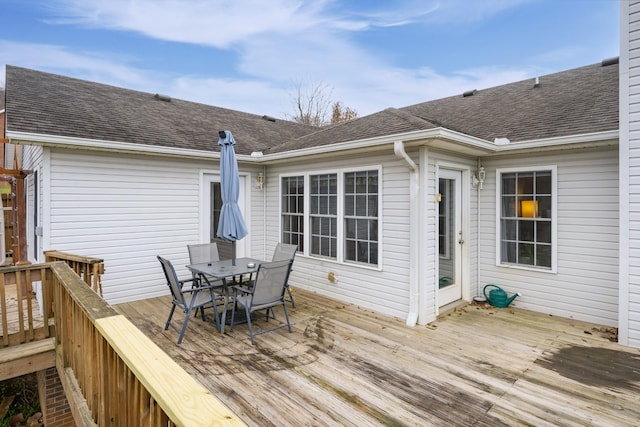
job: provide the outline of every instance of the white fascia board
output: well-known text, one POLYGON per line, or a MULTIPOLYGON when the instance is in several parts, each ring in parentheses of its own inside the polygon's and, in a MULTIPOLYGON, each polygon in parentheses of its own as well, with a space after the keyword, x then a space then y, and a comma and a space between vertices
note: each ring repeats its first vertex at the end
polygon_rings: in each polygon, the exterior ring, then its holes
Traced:
POLYGON ((488 141, 443 128, 434 128, 434 129, 415 131, 372 138, 349 141, 321 146, 288 151, 279 153, 270 154, 266 154, 259 159, 260 162, 264 162, 332 153, 340 151, 379 147, 389 145, 393 146, 396 141, 401 141, 410 146, 415 144, 420 146, 425 140, 442 139, 451 140, 456 142, 474 147, 488 152, 495 152, 495 145, 488 141))
MULTIPOLYGON (((264 155, 260 157, 246 155, 237 155, 239 161, 251 163, 266 163, 308 156, 332 154, 340 151, 376 148, 388 145, 393 146, 396 141, 403 141, 406 146, 421 145, 432 139, 447 140, 483 151, 488 155, 520 151, 543 151, 547 149, 585 145, 594 146, 618 144, 619 130, 510 143, 506 145, 496 145, 495 143, 444 128, 429 129, 345 142, 264 155)), ((192 158, 215 159, 220 157, 219 153, 187 149, 91 139, 21 132, 7 131, 5 136, 15 144, 33 144, 49 146, 102 150, 120 152, 141 153, 192 158)))
POLYGON ((12 143, 17 144, 49 146, 112 151, 116 152, 139 153, 196 158, 220 158, 219 152, 209 152, 179 148, 146 145, 115 141, 109 141, 74 137, 39 134, 24 132, 15 132, 7 131, 6 136, 12 143))
POLYGON ((596 146, 603 145, 618 145, 619 130, 613 130, 607 131, 551 138, 523 141, 510 143, 506 145, 501 145, 494 147, 496 153, 510 152, 513 151, 538 149, 541 150, 546 148, 561 147, 583 144, 588 144, 596 146))

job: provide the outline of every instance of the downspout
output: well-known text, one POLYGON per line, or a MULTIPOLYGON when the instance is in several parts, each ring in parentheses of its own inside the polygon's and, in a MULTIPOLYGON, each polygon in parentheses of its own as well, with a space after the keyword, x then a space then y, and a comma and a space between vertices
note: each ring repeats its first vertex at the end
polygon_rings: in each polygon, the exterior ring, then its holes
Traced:
MULTIPOLYGON (((476 223, 476 230, 477 234, 476 239, 476 252, 477 261, 476 259, 477 279, 477 288, 476 295, 480 296, 482 295, 481 286, 481 230, 481 196, 482 184, 478 181, 476 186, 477 194, 476 223)), ((480 157, 478 157, 477 162, 476 174, 478 174, 482 166, 480 157)))
POLYGON ((418 196, 418 181, 419 169, 413 160, 409 157, 405 151, 403 141, 394 141, 394 152, 397 158, 404 160, 409 171, 410 176, 409 225, 409 311, 406 321, 406 325, 412 327, 416 325, 418 318, 418 301, 419 297, 418 274, 417 270, 419 265, 418 248, 419 235, 418 231, 419 223, 418 213, 419 209, 418 196))
MULTIPOLYGON (((266 182, 262 190, 261 189, 263 202, 262 210, 263 232, 263 259, 267 259, 267 228, 266 212, 267 210, 267 187, 266 182)), ((267 173, 266 166, 263 166, 262 171, 265 182, 267 173)))

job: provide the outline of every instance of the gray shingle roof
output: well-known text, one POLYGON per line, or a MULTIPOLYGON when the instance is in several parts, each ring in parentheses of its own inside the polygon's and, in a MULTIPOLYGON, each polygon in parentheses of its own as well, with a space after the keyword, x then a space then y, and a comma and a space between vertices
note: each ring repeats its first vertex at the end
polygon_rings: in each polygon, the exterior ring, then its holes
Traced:
POLYGON ((492 141, 496 138, 507 138, 513 142, 597 132, 618 129, 619 112, 618 75, 619 67, 617 63, 610 65, 596 64, 540 77, 540 87, 534 87, 534 79, 527 80, 478 91, 471 97, 456 96, 406 107, 401 110, 417 117, 441 123, 444 127, 487 140, 492 141))
POLYGON ((123 142, 209 151, 217 151, 218 130, 230 130, 237 142, 236 153, 249 154, 254 151, 264 151, 270 146, 312 132, 315 128, 281 120, 273 121, 264 120, 262 116, 175 99, 165 102, 150 94, 28 69, 12 66, 6 66, 7 130, 71 137, 123 142))
POLYGON ((398 109, 391 108, 348 122, 326 128, 271 148, 269 152, 278 152, 312 147, 404 132, 424 130, 439 127, 459 132, 489 141, 499 138, 507 138, 513 142, 582 134, 618 129, 618 63, 604 66, 600 63, 540 77, 540 85, 536 88, 532 79, 476 91, 470 96, 459 95, 422 103, 398 109))
POLYGON ((540 86, 535 88, 533 79, 476 91, 470 96, 459 95, 396 109, 391 108, 351 121, 320 129, 280 120, 270 122, 257 115, 175 99, 168 102, 157 99, 151 94, 10 66, 6 70, 7 130, 211 151, 217 149, 217 130, 230 129, 238 142, 236 149, 239 154, 249 154, 254 151, 274 153, 441 127, 490 141, 496 138, 507 138, 513 142, 582 134, 618 129, 618 62, 613 65, 596 64, 540 77, 540 86))

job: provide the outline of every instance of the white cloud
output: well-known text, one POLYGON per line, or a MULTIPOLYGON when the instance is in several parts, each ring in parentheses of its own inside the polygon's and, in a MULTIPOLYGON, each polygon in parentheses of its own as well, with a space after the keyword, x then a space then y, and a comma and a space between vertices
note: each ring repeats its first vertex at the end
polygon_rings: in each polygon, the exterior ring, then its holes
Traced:
POLYGON ((30 43, 23 43, 5 40, 0 40, 0 56, 3 62, 0 72, 4 82, 4 65, 7 64, 57 73, 88 80, 127 87, 138 84, 148 78, 148 72, 122 64, 131 58, 120 55, 116 55, 103 52, 72 52, 67 47, 54 45, 30 43))
MULTIPOLYGON (((291 96, 297 79, 309 84, 323 82, 333 90, 334 99, 355 110, 362 116, 391 106, 398 107, 456 94, 475 88, 479 89, 525 78, 531 75, 531 70, 463 70, 451 76, 440 75, 431 69, 425 68, 415 70, 387 67, 349 49, 333 50, 329 60, 322 61, 326 56, 309 55, 289 64, 281 58, 271 57, 269 50, 255 49, 254 55, 261 51, 263 56, 249 56, 244 59, 250 63, 244 65, 248 74, 256 71, 251 68, 263 66, 263 74, 269 76, 281 72, 281 78, 265 78, 253 77, 221 79, 203 75, 174 76, 160 71, 154 71, 138 68, 133 58, 112 56, 107 59, 104 53, 71 52, 60 46, 40 44, 26 44, 0 40, 0 56, 6 63, 152 93, 164 93, 173 97, 258 114, 266 114, 278 117, 292 111, 291 96), (313 75, 301 73, 305 66, 318 69, 324 66, 323 72, 313 75), (282 70, 288 67, 288 73, 282 70)), ((295 57, 297 49, 286 50, 295 57)), ((0 81, 4 81, 4 66, 1 71, 0 81)))
POLYGON ((8 63, 153 93, 160 92, 179 98, 250 112, 281 117, 292 109, 290 96, 294 88, 294 81, 302 80, 310 84, 322 82, 332 88, 335 99, 365 115, 392 106, 398 107, 463 92, 469 89, 487 87, 527 77, 533 70, 465 70, 446 76, 428 68, 406 69, 390 63, 352 41, 350 35, 355 31, 427 21, 458 20, 477 20, 528 0, 489 0, 481 2, 408 0, 379 8, 370 5, 365 11, 347 10, 345 5, 336 1, 262 0, 231 1, 225 0, 196 0, 188 2, 177 0, 53 0, 47 4, 57 17, 51 23, 140 33, 150 38, 228 49, 238 56, 228 66, 236 68, 224 73, 226 78, 215 77, 215 69, 208 75, 189 74, 177 76, 164 71, 144 69, 137 58, 111 52, 72 51, 70 47, 0 41, 0 57, 8 63))
POLYGON ((238 42, 265 34, 295 34, 319 25, 326 20, 321 13, 325 1, 302 2, 295 0, 271 0, 267 1, 255 0, 234 1, 220 0, 196 0, 187 2, 179 0, 111 0, 107 2, 100 0, 53 0, 52 6, 61 17, 50 22, 61 24, 74 24, 97 28, 132 31, 157 39, 226 48, 238 42))

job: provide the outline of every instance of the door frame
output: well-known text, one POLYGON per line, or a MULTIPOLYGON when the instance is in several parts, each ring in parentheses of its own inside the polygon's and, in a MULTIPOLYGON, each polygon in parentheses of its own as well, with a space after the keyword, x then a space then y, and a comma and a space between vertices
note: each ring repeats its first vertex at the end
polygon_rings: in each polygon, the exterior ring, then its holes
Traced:
MULTIPOLYGON (((460 205, 459 209, 460 215, 460 228, 464 242, 459 248, 460 278, 460 290, 461 300, 466 301, 470 301, 470 249, 472 246, 472 237, 470 220, 471 216, 470 194, 471 192, 471 168, 467 165, 453 162, 443 161, 437 161, 436 166, 434 188, 435 194, 439 193, 439 180, 442 175, 448 171, 460 174, 460 205)), ((438 241, 437 237, 434 241, 434 247, 436 256, 434 257, 435 271, 434 282, 436 315, 439 315, 441 307, 448 304, 440 302, 440 295, 438 286, 439 274, 439 263, 440 259, 438 249, 438 241)), ((438 219, 436 210, 436 218, 434 218, 436 229, 436 236, 438 231, 438 219)))
MULTIPOLYGON (((200 174, 200 193, 199 197, 200 203, 200 224, 199 226, 200 234, 199 238, 201 243, 208 243, 210 238, 210 184, 214 182, 220 182, 220 175, 219 171, 209 170, 203 170, 200 174)), ((251 217, 249 198, 250 187, 248 183, 250 183, 249 174, 240 172, 239 175, 239 194, 238 203, 240 210, 243 214, 249 233, 243 239, 236 241, 236 251, 237 257, 246 257, 251 255, 250 253, 248 241, 251 235, 250 219, 251 217)))

